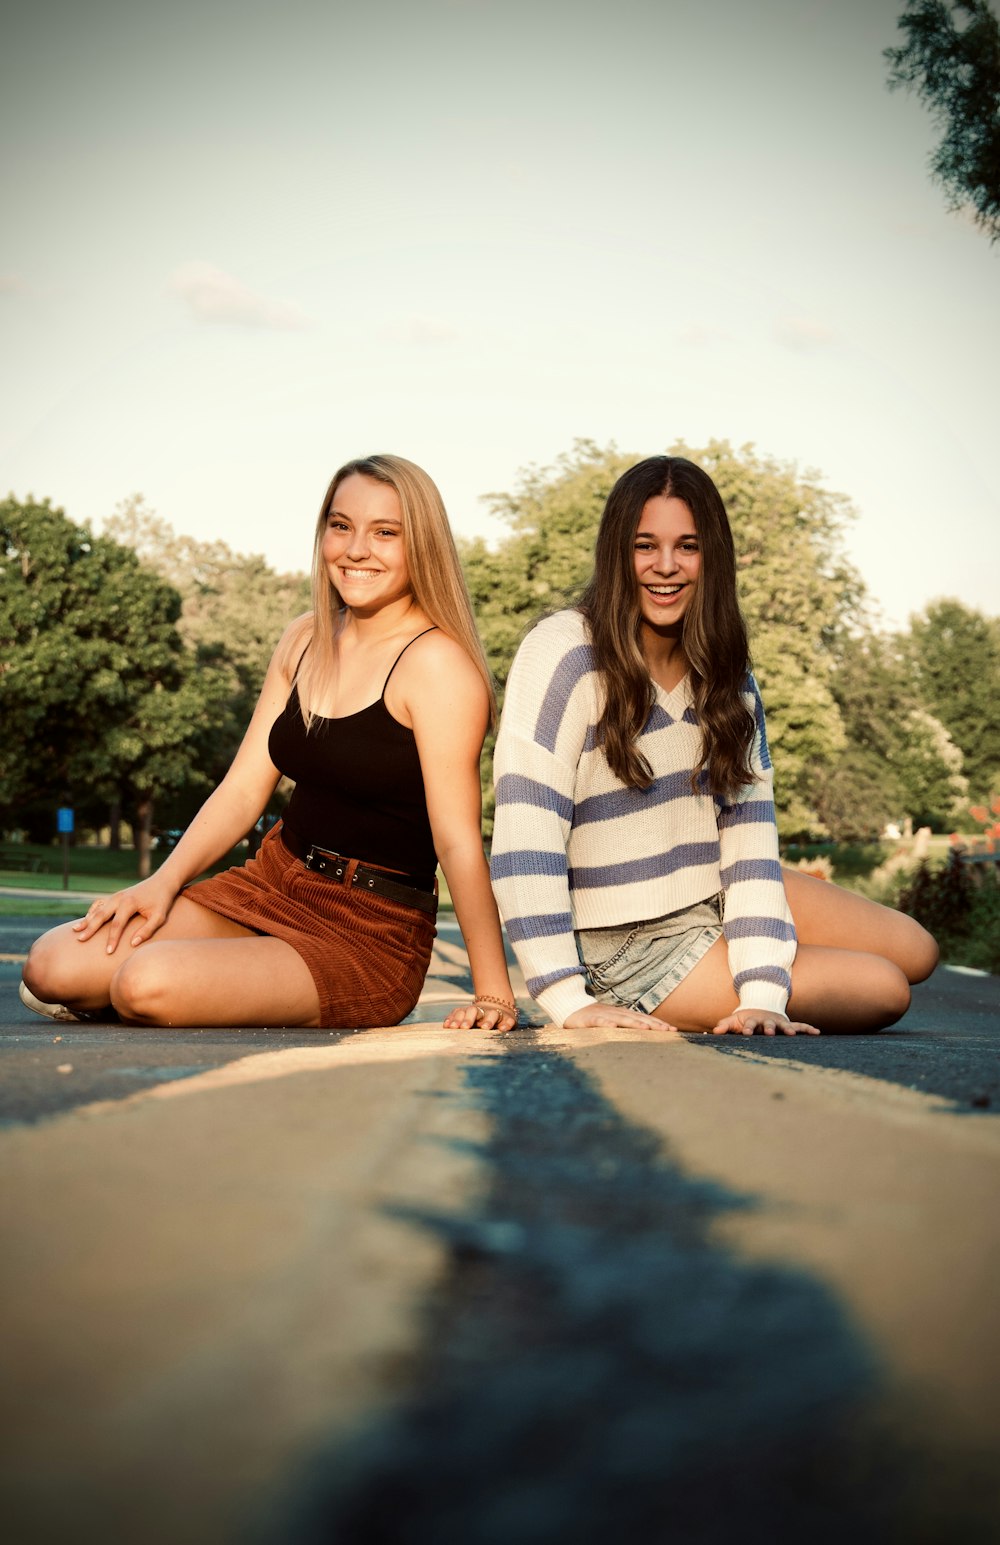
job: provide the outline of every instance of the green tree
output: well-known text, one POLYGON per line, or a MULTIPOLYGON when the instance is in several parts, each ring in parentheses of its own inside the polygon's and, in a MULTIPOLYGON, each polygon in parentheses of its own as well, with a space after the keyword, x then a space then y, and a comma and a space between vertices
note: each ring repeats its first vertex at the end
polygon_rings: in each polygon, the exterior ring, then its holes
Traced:
POLYGON ((513 492, 486 495, 492 513, 509 524, 512 534, 492 550, 481 540, 461 543, 463 563, 484 645, 501 689, 517 646, 532 623, 546 613, 574 603, 591 573, 597 528, 608 493, 619 476, 639 458, 620 453, 613 445, 602 450, 590 440, 577 440, 572 451, 561 456, 551 468, 527 468, 513 492))
MULTIPOLYGON (((591 441, 581 439, 550 468, 531 467, 522 473, 514 492, 487 494, 486 499, 493 513, 511 526, 511 534, 493 549, 480 539, 458 542, 479 631, 497 684, 501 703, 509 668, 521 640, 538 617, 574 603, 591 573, 596 530, 608 494, 617 477, 639 458, 619 453, 613 445, 603 450, 591 441)), ((481 767, 484 833, 491 835, 493 814, 492 753, 494 737, 488 736, 481 767)))
POLYGON ((835 641, 836 669, 831 676, 831 687, 845 730, 845 744, 834 760, 818 770, 815 786, 817 808, 828 833, 837 840, 867 840, 881 833, 888 821, 900 821, 904 814, 902 789, 897 774, 887 765, 886 751, 917 703, 907 669, 889 639, 867 631, 859 635, 844 634, 835 641))
POLYGON ((1000 782, 1000 622, 954 599, 941 599, 930 604, 923 613, 911 618, 907 641, 921 704, 943 724, 961 752, 971 800, 986 804, 1000 782))
POLYGON ((968 783, 962 773, 962 756, 940 721, 922 707, 896 639, 872 634, 849 642, 838 654, 834 689, 845 727, 846 747, 834 764, 821 773, 817 785, 817 806, 830 835, 838 840, 866 840, 879 836, 889 822, 947 830, 964 804, 968 783))
POLYGON ((0 762, 0 805, 9 823, 43 800, 53 806, 68 794, 81 807, 118 794, 131 806, 148 838, 153 795, 196 778, 189 752, 198 716, 198 699, 177 628, 181 600, 174 589, 141 567, 133 552, 70 521, 47 501, 22 503, 9 499, 0 504, 0 702, 4 731, 0 762))
MULTIPOLYGON (((222 541, 204 542, 175 532, 170 524, 148 507, 140 494, 123 501, 104 525, 103 533, 134 551, 145 569, 150 570, 176 589, 182 600, 178 629, 193 658, 203 702, 197 733, 199 765, 213 785, 225 775, 251 716, 273 650, 287 623, 310 606, 309 578, 302 573, 283 574, 273 571, 261 555, 236 554, 222 541)), ((177 812, 182 824, 194 811, 190 807, 177 812)))
POLYGON ((995 242, 1000 235, 1000 27, 986 0, 909 0, 897 22, 906 39, 903 45, 883 51, 890 66, 889 87, 912 87, 927 104, 944 135, 929 161, 932 175, 943 186, 951 209, 971 202, 976 221, 995 242))
POLYGON ((769 739, 775 767, 775 794, 780 833, 786 838, 826 833, 816 801, 817 777, 837 759, 845 745, 844 727, 833 691, 833 642, 860 614, 864 599, 863 582, 842 554, 842 531, 853 512, 847 497, 823 488, 818 475, 758 454, 751 445, 735 450, 726 442, 710 441, 705 448, 672 447, 704 467, 715 480, 729 513, 736 547, 741 600, 749 627, 755 668, 767 710, 769 739))
MULTIPOLYGON (((713 441, 701 449, 676 443, 669 452, 690 457, 714 476, 729 510, 740 560, 740 587, 765 702, 776 768, 776 793, 781 829, 787 837, 824 829, 811 792, 817 770, 833 762, 845 743, 840 713, 831 691, 831 641, 861 607, 863 586, 842 555, 839 538, 850 508, 844 497, 824 490, 816 476, 756 455, 752 447, 734 450, 727 442, 713 441)), ((492 510, 510 523, 512 534, 493 551, 481 542, 464 545, 466 573, 487 651, 501 685, 520 639, 538 616, 574 601, 590 574, 597 525, 611 484, 640 457, 581 440, 551 468, 528 470, 512 493, 491 495, 492 510)))
POLYGON ((863 839, 878 835, 889 820, 901 824, 908 815, 917 826, 948 827, 966 796, 967 784, 962 772, 962 756, 943 725, 923 706, 905 640, 868 631, 836 641, 832 688, 844 725, 846 744, 837 759, 820 773, 816 787, 817 807, 831 835, 840 840, 863 839))
POLYGON ((963 772, 964 759, 942 722, 924 709, 918 708, 910 716, 894 756, 894 765, 902 787, 905 811, 910 815, 915 826, 929 826, 937 830, 949 830, 966 807, 969 782, 963 772))

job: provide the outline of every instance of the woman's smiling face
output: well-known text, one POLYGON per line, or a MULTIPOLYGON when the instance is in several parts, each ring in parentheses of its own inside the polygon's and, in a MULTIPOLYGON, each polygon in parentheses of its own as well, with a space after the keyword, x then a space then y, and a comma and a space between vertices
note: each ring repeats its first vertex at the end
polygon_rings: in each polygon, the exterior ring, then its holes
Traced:
POLYGON ((411 594, 399 497, 390 485, 354 472, 340 483, 331 503, 322 544, 322 556, 328 574, 345 605, 353 610, 372 611, 411 594))
POLYGON ((644 622, 655 628, 661 629, 679 624, 688 609, 700 575, 701 557, 694 518, 687 504, 674 496, 658 495, 645 502, 634 541, 634 567, 639 590, 640 610, 644 622))

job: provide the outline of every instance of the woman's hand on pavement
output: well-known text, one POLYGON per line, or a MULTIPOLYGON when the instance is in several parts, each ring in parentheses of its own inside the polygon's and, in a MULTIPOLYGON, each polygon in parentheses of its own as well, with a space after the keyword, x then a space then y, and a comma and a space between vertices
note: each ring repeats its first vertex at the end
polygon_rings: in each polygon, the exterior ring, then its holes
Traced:
POLYGON ((518 1013, 513 996, 501 1003, 494 997, 487 995, 466 1006, 452 1011, 443 1021, 444 1028, 465 1030, 472 1029, 506 1032, 516 1028, 518 1013))
POLYGON ((108 923, 106 953, 113 954, 132 918, 138 915, 142 920, 129 940, 133 948, 149 939, 165 922, 176 896, 176 889, 151 875, 147 880, 94 901, 83 918, 71 925, 81 943, 88 940, 108 923))
POLYGON ((618 1028, 642 1030, 672 1030, 676 1028, 665 1021, 615 1004, 595 1003, 591 1006, 579 1009, 570 1014, 563 1022, 565 1028, 618 1028))
POLYGON ((793 1036, 797 1034, 817 1035, 821 1033, 819 1029, 809 1024, 789 1020, 787 1016, 778 1012, 749 1009, 741 1009, 719 1021, 710 1033, 717 1035, 729 1033, 751 1035, 756 1031, 772 1036, 781 1034, 793 1036))

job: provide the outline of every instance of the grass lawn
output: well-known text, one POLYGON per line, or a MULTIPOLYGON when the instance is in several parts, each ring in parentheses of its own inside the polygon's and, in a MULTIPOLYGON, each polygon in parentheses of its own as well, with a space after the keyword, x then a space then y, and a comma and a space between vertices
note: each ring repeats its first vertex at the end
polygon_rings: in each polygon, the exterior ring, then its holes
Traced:
POLYGON ((86 903, 82 898, 76 903, 69 899, 64 901, 57 898, 32 898, 4 895, 0 895, 0 917, 16 916, 21 917, 46 917, 58 919, 75 918, 81 916, 86 909, 86 903))
MULTIPOLYGON (((69 890, 110 892, 136 882, 138 878, 138 856, 134 849, 123 849, 117 852, 94 846, 71 847, 69 857, 69 890)), ((2 844, 6 854, 16 853, 26 860, 34 860, 45 867, 38 872, 17 868, 3 868, 0 862, 0 885, 43 890, 62 889, 62 852, 60 847, 25 844, 2 844)), ((212 869, 213 873, 242 861, 247 853, 245 847, 237 846, 212 869)), ((166 855, 166 851, 153 850, 152 861, 154 871, 166 855)))
MULTIPOLYGON (((46 891, 57 891, 62 889, 62 873, 26 873, 22 871, 0 869, 0 886, 12 887, 20 889, 46 891)), ((134 873, 126 877, 111 877, 96 875, 81 875, 70 870, 67 894, 80 891, 87 892, 111 892, 135 881, 134 873)))
MULTIPOLYGON (((86 909, 87 901, 72 901, 73 892, 110 893, 137 882, 138 855, 132 848, 114 852, 93 845, 70 848, 68 890, 59 897, 0 896, 0 916, 22 915, 60 918, 80 916, 86 909)), ((42 872, 0 868, 0 886, 33 891, 62 891, 62 852, 60 847, 24 844, 17 847, 18 856, 35 859, 46 866, 42 872)), ((237 847, 211 872, 226 868, 245 858, 245 849, 237 847)), ((153 870, 166 854, 153 851, 153 870)), ((13 851, 9 844, 3 844, 8 852, 13 851)))

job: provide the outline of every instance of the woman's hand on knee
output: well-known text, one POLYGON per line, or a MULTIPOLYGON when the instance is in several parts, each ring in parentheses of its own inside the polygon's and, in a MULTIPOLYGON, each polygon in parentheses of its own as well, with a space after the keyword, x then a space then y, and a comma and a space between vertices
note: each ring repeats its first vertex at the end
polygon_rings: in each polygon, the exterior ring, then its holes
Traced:
POLYGON ((130 938, 131 947, 135 947, 151 937, 165 922, 176 895, 175 888, 153 876, 136 885, 93 901, 83 919, 73 923, 72 928, 81 942, 86 942, 108 923, 106 953, 114 954, 125 930, 133 916, 143 919, 130 938))
POLYGON ((595 1003, 591 1006, 579 1009, 570 1014, 564 1021, 564 1028, 602 1028, 606 1027, 645 1030, 676 1030, 674 1026, 661 1019, 613 1004, 595 1003))
POLYGON ((777 1034, 792 1035, 799 1034, 820 1035, 819 1029, 806 1023, 791 1021, 786 1015, 772 1011, 741 1009, 719 1021, 714 1027, 711 1033, 718 1035, 729 1033, 752 1035, 756 1031, 773 1036, 777 1034))

